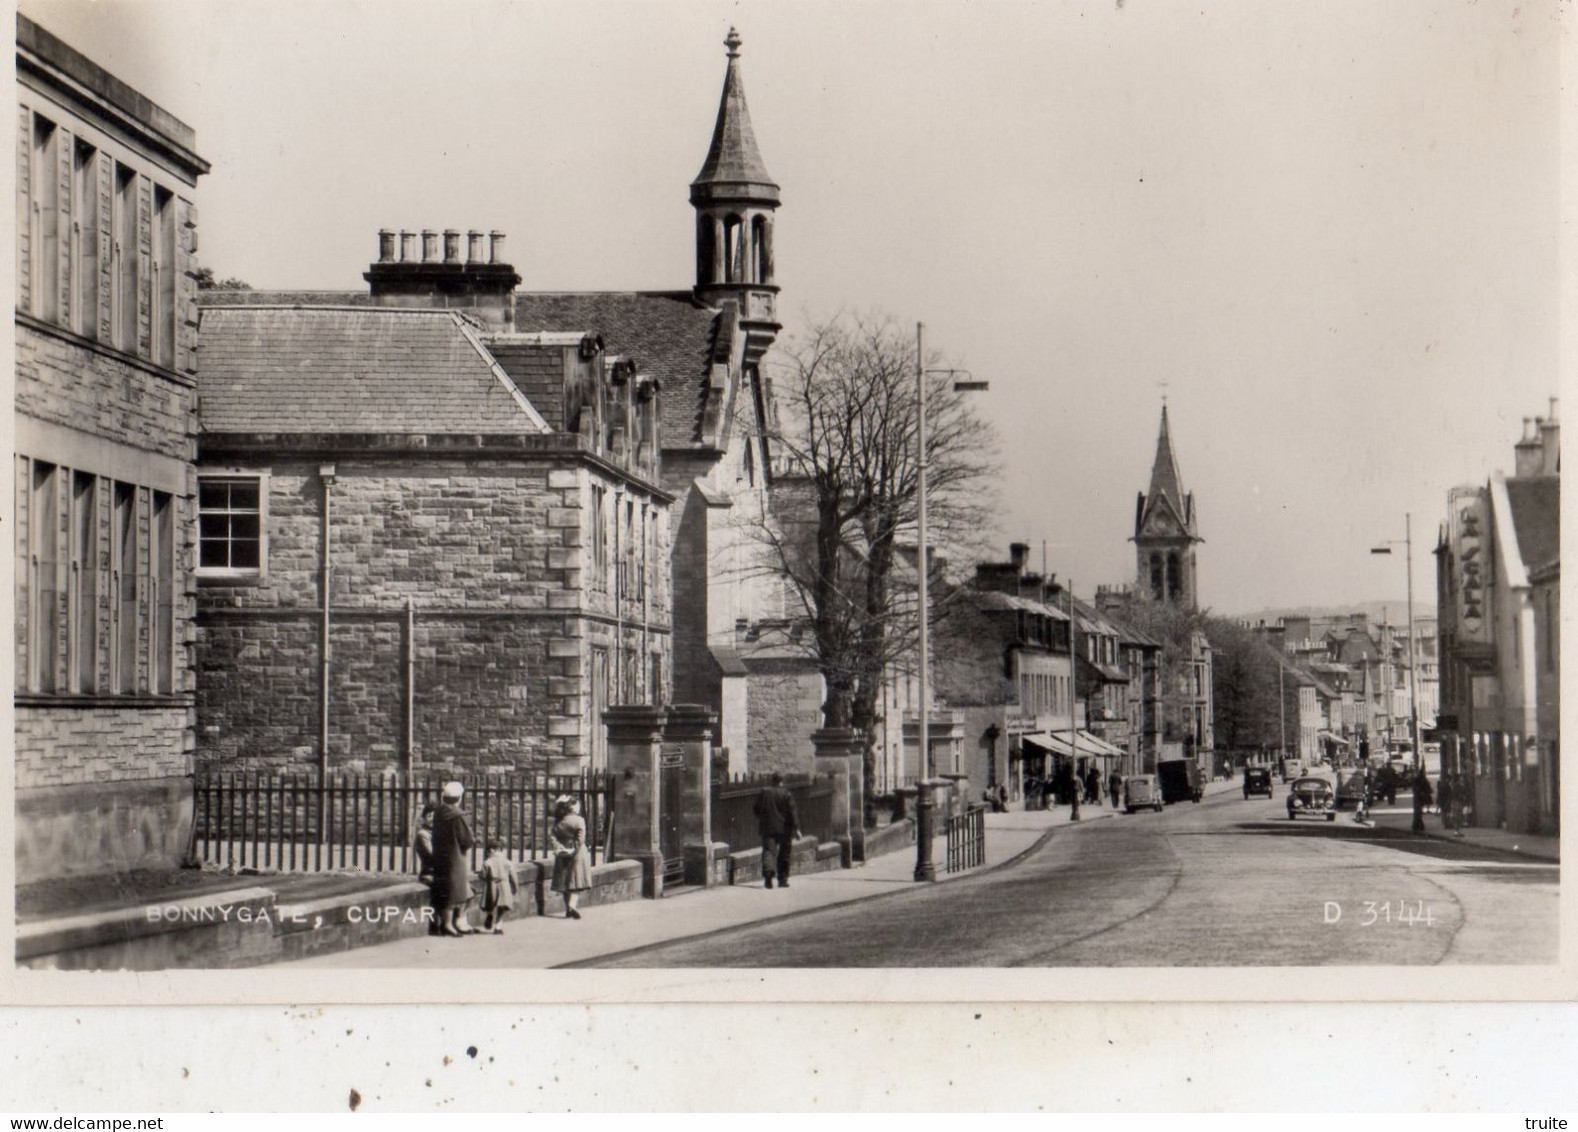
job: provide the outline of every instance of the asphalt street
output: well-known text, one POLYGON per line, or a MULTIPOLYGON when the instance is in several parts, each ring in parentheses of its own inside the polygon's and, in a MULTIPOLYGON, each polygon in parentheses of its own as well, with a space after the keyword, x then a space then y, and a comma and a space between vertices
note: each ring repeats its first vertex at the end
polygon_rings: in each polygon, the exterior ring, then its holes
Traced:
POLYGON ((1225 792, 1197 803, 1060 828, 1035 851, 1006 867, 937 887, 918 888, 577 963, 595 967, 1294 966, 1343 965, 1533 964, 1557 961, 1559 867, 1467 844, 1419 839, 1404 832, 1357 825, 1346 812, 1334 822, 1287 819, 1283 789, 1270 800, 1225 792))

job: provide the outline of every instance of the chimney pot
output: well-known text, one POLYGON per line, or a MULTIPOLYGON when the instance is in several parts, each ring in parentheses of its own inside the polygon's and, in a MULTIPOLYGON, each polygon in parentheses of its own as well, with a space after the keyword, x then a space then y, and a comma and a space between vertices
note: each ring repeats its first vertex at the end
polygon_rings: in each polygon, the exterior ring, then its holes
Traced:
POLYGON ((379 244, 379 254, 378 263, 391 263, 395 261, 396 255, 396 235, 394 231, 387 229, 380 229, 378 234, 379 244))
POLYGON ((460 249, 460 234, 458 230, 448 229, 443 232, 444 254, 444 262, 457 264, 461 262, 460 249))
POLYGON ((1558 404, 1559 398, 1556 396, 1549 396, 1549 411, 1547 419, 1553 424, 1558 423, 1558 404))
POLYGON ((490 246, 488 263, 493 264, 503 264, 507 262, 504 257, 506 235, 502 232, 494 230, 489 233, 490 246))
POLYGON ((416 258, 416 234, 406 230, 400 230, 400 262, 414 262, 416 258))
POLYGON ((467 263, 485 263, 484 238, 484 233, 476 230, 470 230, 467 235, 468 240, 467 263))
POLYGON ((421 247, 422 251, 421 258, 423 263, 430 263, 438 260, 438 233, 434 230, 423 229, 421 233, 421 247))

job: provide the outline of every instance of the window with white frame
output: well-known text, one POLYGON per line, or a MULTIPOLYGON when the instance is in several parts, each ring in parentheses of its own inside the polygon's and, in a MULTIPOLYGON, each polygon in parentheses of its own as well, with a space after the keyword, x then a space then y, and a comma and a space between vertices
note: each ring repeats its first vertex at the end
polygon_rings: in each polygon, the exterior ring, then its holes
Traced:
POLYGON ((266 563, 266 476, 259 473, 227 473, 223 474, 199 474, 198 541, 198 577, 252 579, 264 576, 266 563))

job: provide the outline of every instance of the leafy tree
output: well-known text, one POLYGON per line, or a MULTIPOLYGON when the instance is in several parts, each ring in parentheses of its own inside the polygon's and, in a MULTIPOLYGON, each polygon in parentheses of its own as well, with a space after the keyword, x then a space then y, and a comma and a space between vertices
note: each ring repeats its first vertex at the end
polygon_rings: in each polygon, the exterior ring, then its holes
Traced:
POLYGON ((253 290, 252 286, 239 278, 216 279, 212 268, 205 266, 200 268, 196 280, 198 290, 239 290, 248 291, 253 290))

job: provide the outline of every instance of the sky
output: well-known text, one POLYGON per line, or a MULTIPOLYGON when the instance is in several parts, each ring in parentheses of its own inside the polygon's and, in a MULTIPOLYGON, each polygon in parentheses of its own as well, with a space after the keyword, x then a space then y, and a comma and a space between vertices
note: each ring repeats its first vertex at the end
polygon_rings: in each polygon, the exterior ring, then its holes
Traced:
POLYGON ((525 290, 687 289, 695 274, 690 184, 705 156, 721 87, 729 26, 742 34, 741 71, 763 160, 782 189, 774 249, 786 332, 845 309, 926 324, 926 343, 992 386, 975 406, 1001 434, 1003 516, 982 556, 1006 560, 1008 540, 1024 541, 1079 593, 1132 578, 1135 496, 1147 486, 1164 395, 1183 484, 1196 495, 1200 602, 1221 614, 1404 597, 1404 560, 1368 553, 1412 524, 1416 608, 1433 606, 1433 548, 1449 488, 1510 468, 1523 417, 1544 413, 1561 383, 1559 2, 1220 2, 760 2, 624 3, 205 0, 25 0, 20 9, 190 125, 213 171, 199 182, 201 263, 260 288, 361 289, 379 228, 502 229, 525 290))

